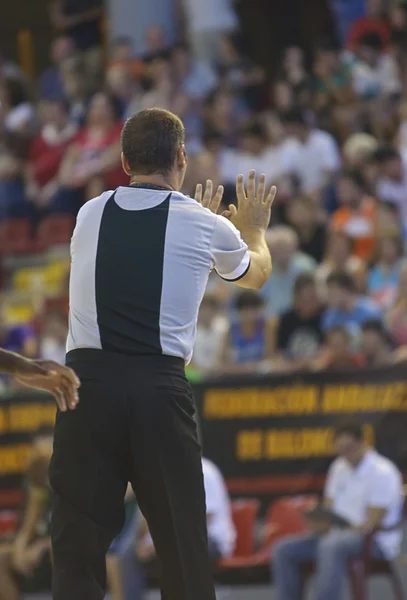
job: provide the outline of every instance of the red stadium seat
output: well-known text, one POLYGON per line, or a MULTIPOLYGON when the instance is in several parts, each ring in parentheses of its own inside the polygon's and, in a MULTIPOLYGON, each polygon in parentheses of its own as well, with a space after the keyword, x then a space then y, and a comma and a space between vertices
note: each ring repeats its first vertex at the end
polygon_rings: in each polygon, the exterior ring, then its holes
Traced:
POLYGON ((69 244, 71 239, 75 224, 75 218, 71 215, 52 215, 42 220, 38 228, 35 244, 36 251, 40 252, 57 245, 69 244))
POLYGON ((0 223, 0 253, 4 254, 4 255, 29 253, 32 245, 31 230, 31 224, 29 220, 25 219, 14 219, 0 223))
POLYGON ((255 526, 260 504, 258 500, 254 499, 240 500, 232 502, 232 516, 237 535, 234 553, 232 557, 220 560, 219 567, 222 569, 234 568, 244 566, 253 554, 255 549, 255 526))

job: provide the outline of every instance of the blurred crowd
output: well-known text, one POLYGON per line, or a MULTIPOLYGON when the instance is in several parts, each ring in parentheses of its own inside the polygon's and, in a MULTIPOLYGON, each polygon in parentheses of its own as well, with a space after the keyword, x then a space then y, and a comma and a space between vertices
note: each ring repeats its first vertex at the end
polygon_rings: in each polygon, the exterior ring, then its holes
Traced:
MULTIPOLYGON (((129 183, 120 166, 120 130, 125 119, 139 109, 160 106, 175 112, 185 121, 189 168, 183 191, 193 195, 196 184, 210 179, 225 186, 224 205, 235 201, 234 181, 237 174, 253 168, 279 187, 267 240, 273 257, 273 273, 262 293, 239 292, 213 274, 201 309, 195 354, 189 371, 191 378, 237 372, 278 372, 296 369, 348 368, 383 364, 402 358, 407 340, 407 263, 404 258, 407 221, 407 1, 368 0, 353 20, 335 12, 338 38, 316 40, 311 56, 298 47, 285 48, 276 77, 270 78, 264 68, 252 62, 230 3, 222 1, 223 15, 194 36, 194 44, 168 45, 164 29, 151 26, 145 33, 145 55, 135 55, 130 38, 114 38, 103 56, 98 35, 61 25, 50 49, 50 66, 30 85, 17 65, 2 59, 0 68, 0 222, 28 219, 33 236, 47 215, 74 215, 87 200, 110 188, 129 183)), ((63 360, 64 312, 50 311, 39 329, 28 323, 9 325, 2 316, 1 345, 13 350, 63 360)), ((96 18, 95 6, 87 14, 87 30, 96 18)), ((14 289, 6 277, 4 305, 14 289)), ((66 276, 57 293, 66 294, 66 276)), ((63 16, 51 14, 57 26, 63 16)), ((191 28, 193 13, 184 15, 191 28)))

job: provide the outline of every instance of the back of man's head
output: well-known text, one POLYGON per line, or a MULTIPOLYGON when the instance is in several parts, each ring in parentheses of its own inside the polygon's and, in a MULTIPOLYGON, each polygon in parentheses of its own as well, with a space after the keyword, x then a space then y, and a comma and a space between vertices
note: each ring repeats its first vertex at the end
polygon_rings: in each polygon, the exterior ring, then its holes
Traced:
POLYGON ((122 151, 132 175, 151 175, 156 174, 167 175, 174 168, 177 152, 184 143, 185 132, 182 122, 175 114, 163 109, 154 108, 138 112, 127 120, 122 131, 122 151))

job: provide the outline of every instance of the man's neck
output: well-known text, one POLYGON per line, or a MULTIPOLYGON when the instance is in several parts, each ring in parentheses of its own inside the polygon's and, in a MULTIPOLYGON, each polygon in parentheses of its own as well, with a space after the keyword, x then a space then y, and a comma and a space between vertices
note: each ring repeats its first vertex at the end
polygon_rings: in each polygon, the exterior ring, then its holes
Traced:
POLYGON ((145 184, 157 186, 166 189, 170 191, 176 191, 176 187, 174 183, 170 181, 161 174, 156 174, 152 175, 132 175, 130 183, 131 185, 138 184, 145 184))

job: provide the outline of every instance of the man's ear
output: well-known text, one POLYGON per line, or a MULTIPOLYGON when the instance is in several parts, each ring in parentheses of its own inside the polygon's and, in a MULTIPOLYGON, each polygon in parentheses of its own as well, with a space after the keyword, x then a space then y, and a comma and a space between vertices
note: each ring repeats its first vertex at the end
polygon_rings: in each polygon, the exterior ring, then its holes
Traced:
POLYGON ((184 143, 179 148, 177 152, 177 164, 178 168, 182 170, 185 169, 188 161, 184 143))
POLYGON ((125 156, 122 151, 121 155, 121 159, 122 167, 125 173, 130 177, 131 175, 131 168, 130 170, 129 164, 125 156))

